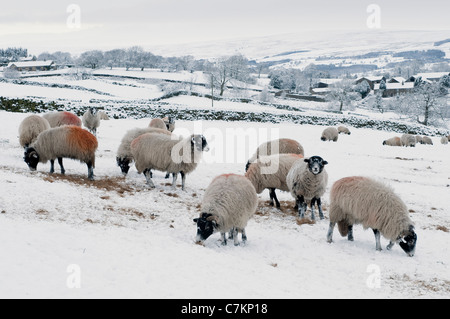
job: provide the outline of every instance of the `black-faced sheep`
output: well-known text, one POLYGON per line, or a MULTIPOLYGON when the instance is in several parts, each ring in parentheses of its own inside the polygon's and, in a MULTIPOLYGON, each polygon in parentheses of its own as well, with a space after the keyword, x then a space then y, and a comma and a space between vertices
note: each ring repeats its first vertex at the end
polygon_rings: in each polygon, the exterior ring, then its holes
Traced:
POLYGON ((337 129, 339 134, 342 134, 351 135, 351 133, 349 129, 347 127, 343 126, 339 126, 337 129))
POLYGON ((175 119, 173 117, 169 116, 167 116, 162 119, 164 122, 168 131, 173 132, 175 129, 175 119))
POLYGON ((82 122, 85 127, 96 137, 97 129, 100 125, 100 117, 98 112, 97 114, 97 110, 91 107, 89 107, 87 111, 83 114, 82 118, 82 122))
POLYGON ((255 163, 251 163, 245 175, 251 182, 255 188, 257 194, 261 194, 265 189, 269 189, 270 193, 271 206, 274 206, 274 200, 276 203, 276 207, 280 208, 281 206, 274 190, 279 189, 288 193, 289 189, 286 182, 287 175, 295 162, 303 158, 303 155, 293 154, 276 154, 269 156, 261 156, 255 163))
POLYGON ((292 195, 296 201, 300 218, 304 218, 307 207, 307 202, 311 200, 311 219, 315 221, 314 209, 316 202, 318 206, 320 219, 324 219, 322 207, 321 198, 325 193, 328 182, 328 175, 324 167, 329 163, 319 156, 314 156, 308 159, 299 160, 293 165, 287 176, 287 184, 292 195))
POLYGON ((139 173, 144 173, 148 185, 153 189, 155 186, 151 178, 151 170, 153 169, 173 174, 173 187, 175 187, 178 173, 182 175, 182 189, 185 190, 185 185, 186 175, 195 170, 201 159, 203 151, 209 151, 209 147, 204 136, 200 135, 193 135, 184 139, 172 139, 172 137, 162 134, 147 133, 136 138, 131 144, 131 152, 135 161, 135 166, 139 173))
POLYGON ((342 236, 348 236, 348 240, 353 241, 353 225, 358 224, 362 224, 365 229, 372 228, 374 232, 376 240, 376 250, 381 251, 380 234, 390 240, 390 242, 386 249, 390 250, 396 242, 400 244, 401 248, 410 256, 414 256, 417 237, 414 231, 414 225, 409 216, 407 208, 403 201, 394 193, 392 189, 381 183, 369 178, 357 176, 344 178, 336 182, 332 188, 330 198, 330 227, 327 236, 327 241, 331 244, 334 227, 337 222, 339 231, 342 236))
POLYGON ((402 143, 400 137, 394 137, 384 141, 382 145, 393 146, 401 147, 402 145, 402 143))
POLYGON ((57 158, 61 168, 61 174, 65 174, 65 170, 63 166, 63 158, 76 159, 87 164, 88 170, 88 179, 94 180, 95 155, 98 145, 97 139, 89 132, 77 126, 61 126, 63 127, 53 128, 42 132, 38 137, 35 142, 25 149, 25 153, 24 160, 31 170, 36 170, 38 163, 45 163, 50 160, 51 164, 50 174, 54 172, 54 162, 57 158))
POLYGON ((258 198, 255 189, 249 180, 243 176, 231 174, 216 177, 209 186, 206 191, 202 201, 200 217, 193 220, 197 225, 197 242, 202 243, 212 235, 217 232, 221 233, 223 240, 223 245, 227 244, 226 232, 230 232, 230 238, 234 238, 234 244, 238 246, 238 232, 242 233, 242 240, 245 244, 247 240, 245 229, 249 220, 256 211, 258 203, 258 198))
POLYGON ((416 145, 416 141, 415 136, 414 136, 410 134, 404 134, 401 136, 401 140, 402 146, 407 147, 415 147, 416 145))
POLYGON ((131 152, 131 145, 132 141, 141 135, 148 133, 164 134, 169 136, 172 134, 165 129, 161 129, 149 127, 145 128, 138 128, 130 130, 124 135, 120 144, 117 152, 116 159, 117 164, 121 169, 123 175, 127 175, 130 168, 130 165, 133 160, 133 156, 131 152))
POLYGON ((338 141, 339 133, 337 129, 333 127, 329 127, 323 131, 321 138, 322 141, 331 141, 336 142, 338 141))
POLYGON ((298 154, 304 156, 304 149, 300 143, 296 141, 291 139, 283 138, 284 139, 279 139, 263 143, 257 149, 255 153, 248 161, 246 165, 246 171, 247 171, 251 163, 255 162, 260 156, 268 156, 276 154, 298 154))
POLYGON ((72 125, 81 127, 82 126, 82 122, 79 117, 72 113, 70 112, 65 111, 61 112, 55 112, 44 114, 43 117, 44 118, 49 122, 51 128, 53 128, 65 125, 72 125))
POLYGON ((25 148, 35 141, 39 134, 46 130, 50 129, 50 125, 47 120, 37 115, 32 115, 25 118, 21 123, 19 127, 19 141, 21 146, 25 148))

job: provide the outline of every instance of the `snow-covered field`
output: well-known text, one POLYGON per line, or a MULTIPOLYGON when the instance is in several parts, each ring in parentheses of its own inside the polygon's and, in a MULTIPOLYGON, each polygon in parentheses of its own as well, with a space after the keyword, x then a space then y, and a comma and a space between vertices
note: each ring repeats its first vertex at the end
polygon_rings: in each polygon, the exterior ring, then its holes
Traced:
MULTIPOLYGON (((116 165, 115 154, 123 135, 128 129, 147 126, 150 119, 131 119, 102 121, 98 136, 99 142, 95 182, 88 182, 86 165, 65 159, 66 176, 48 174, 49 164, 39 164, 37 172, 30 172, 22 159, 24 153, 18 142, 18 125, 28 115, 1 112, 0 116, 0 202, 0 298, 26 297, 51 298, 137 297, 142 298, 436 298, 450 298, 450 195, 449 145, 442 145, 434 138, 435 146, 419 145, 415 148, 394 148, 382 146, 382 141, 396 134, 366 129, 352 129, 352 136, 341 136, 338 143, 324 143, 319 139, 324 126, 209 121, 199 122, 177 121, 177 133, 184 135, 195 131, 204 133, 212 148, 196 171, 187 177, 187 191, 173 190, 161 172, 155 172, 156 190, 145 188, 145 180, 133 167, 125 179, 116 165), (245 162, 259 143, 279 136, 293 138, 301 142, 307 156, 320 155, 330 163, 327 168, 331 181, 323 201, 326 210, 332 183, 343 177, 357 175, 371 176, 392 186, 407 204, 418 235, 416 255, 411 259, 397 245, 390 251, 376 252, 373 233, 358 226, 354 227, 355 242, 349 242, 336 232, 333 245, 326 242, 327 218, 312 225, 298 225, 290 194, 280 192, 281 212, 268 206, 268 192, 261 193, 258 212, 248 225, 247 232, 249 240, 245 246, 221 246, 218 233, 206 241, 204 247, 194 244, 196 229, 192 219, 198 216, 200 203, 205 190, 214 177, 223 173, 244 173, 245 162)), ((382 238, 382 246, 389 242, 382 238)))

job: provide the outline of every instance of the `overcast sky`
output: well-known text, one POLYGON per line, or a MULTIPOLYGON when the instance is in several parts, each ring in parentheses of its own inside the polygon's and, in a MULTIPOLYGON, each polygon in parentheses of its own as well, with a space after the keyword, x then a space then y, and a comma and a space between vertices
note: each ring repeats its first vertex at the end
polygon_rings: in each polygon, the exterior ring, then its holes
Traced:
POLYGON ((45 51, 62 50, 76 52, 88 49, 108 49, 138 45, 145 47, 157 45, 239 38, 297 32, 349 30, 358 31, 367 30, 368 6, 375 2, 381 9, 381 30, 450 30, 450 2, 441 0, 370 0, 308 0, 149 0, 145 1, 135 0, 47 0, 37 1, 24 0, 3 2, 0 9, 0 47, 15 46, 27 47, 35 54, 45 51), (77 4, 80 9, 80 28, 70 28, 66 20, 77 22, 73 12, 66 12, 70 4, 77 4))

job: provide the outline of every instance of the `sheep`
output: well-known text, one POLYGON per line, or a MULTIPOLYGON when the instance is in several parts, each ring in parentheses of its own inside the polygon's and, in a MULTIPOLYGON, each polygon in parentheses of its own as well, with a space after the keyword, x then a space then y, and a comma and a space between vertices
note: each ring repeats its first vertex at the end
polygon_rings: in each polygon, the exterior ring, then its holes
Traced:
POLYGON ((167 127, 165 123, 162 119, 158 118, 155 118, 154 120, 153 118, 149 124, 149 127, 163 129, 167 130, 167 127))
POLYGON ((20 145, 24 148, 28 147, 32 143, 34 142, 40 133, 46 130, 50 129, 50 125, 47 120, 37 115, 32 115, 25 118, 21 123, 19 127, 19 139, 20 145))
POLYGON ((339 134, 344 134, 351 135, 351 134, 350 130, 347 127, 343 126, 339 126, 337 129, 339 134))
POLYGON ((383 144, 384 145, 392 146, 396 146, 400 147, 402 146, 401 139, 400 137, 394 137, 384 141, 383 144))
POLYGON ((195 170, 202 156, 202 151, 209 152, 209 146, 204 136, 200 135, 192 135, 184 139, 174 139, 170 136, 162 134, 146 133, 133 140, 131 144, 131 152, 134 159, 136 168, 139 174, 144 173, 147 181, 147 185, 151 188, 156 188, 151 178, 151 170, 154 169, 173 174, 173 180, 172 187, 175 187, 178 173, 180 173, 182 178, 182 190, 185 191, 186 174, 188 174, 195 170))
POLYGON ((174 118, 170 116, 167 116, 162 119, 164 122, 168 131, 173 132, 175 129, 175 120, 174 118))
POLYGON ((105 111, 100 111, 99 110, 98 115, 101 121, 102 120, 110 120, 110 119, 105 111))
POLYGON ((426 136, 424 136, 422 140, 422 144, 427 145, 433 145, 433 141, 431 140, 432 139, 426 136))
POLYGON ((256 162, 251 164, 245 175, 251 182, 256 190, 257 194, 261 194, 265 189, 269 189, 270 193, 270 205, 274 207, 274 199, 278 210, 281 206, 274 190, 279 189, 288 193, 289 189, 286 183, 286 177, 293 164, 298 160, 303 158, 303 155, 295 154, 276 154, 269 156, 263 156, 256 162), (273 167, 275 171, 270 171, 273 167), (265 169, 269 171, 265 172, 265 169))
POLYGON ((403 201, 394 192, 391 188, 379 182, 367 177, 355 176, 357 177, 349 177, 339 180, 333 185, 330 196, 330 211, 329 209, 330 224, 327 236, 327 241, 331 244, 334 228, 337 222, 339 231, 342 236, 347 236, 349 241, 353 241, 353 224, 362 224, 365 229, 372 228, 374 232, 376 240, 376 250, 381 252, 380 234, 391 241, 386 249, 390 250, 397 241, 401 247, 410 257, 414 256, 417 236, 414 230, 414 225, 409 216, 407 208, 403 201))
POLYGON ((82 122, 85 127, 96 137, 97 129, 100 125, 100 117, 95 108, 89 107, 87 111, 83 114, 82 118, 82 122))
POLYGON ((444 136, 444 137, 441 138, 441 144, 446 145, 450 142, 449 141, 448 138, 444 136))
POLYGON ((152 128, 151 126, 146 128, 137 128, 130 130, 126 133, 122 139, 121 144, 120 144, 117 152, 116 159, 117 164, 121 169, 123 175, 126 176, 130 168, 130 164, 133 160, 133 156, 131 152, 131 142, 135 139, 141 135, 148 133, 163 134, 170 136, 171 134, 170 132, 164 129, 152 128))
POLYGON ((43 118, 47 119, 49 123, 51 128, 53 128, 65 125, 73 125, 81 127, 82 126, 82 122, 79 118, 79 117, 74 114, 70 112, 62 111, 64 112, 56 112, 48 113, 43 115, 43 118))
POLYGON ((50 173, 54 173, 54 162, 57 157, 61 170, 61 174, 65 174, 65 170, 63 164, 63 158, 67 158, 76 159, 87 164, 88 170, 88 179, 94 180, 95 155, 98 145, 97 138, 87 131, 77 126, 61 126, 63 127, 52 128, 41 133, 38 137, 35 142, 25 149, 25 153, 24 160, 32 171, 36 171, 38 163, 46 163, 49 159, 51 163, 50 173))
POLYGON ((258 198, 255 189, 250 181, 243 176, 232 174, 217 176, 209 186, 206 191, 202 201, 200 217, 193 220, 197 225, 197 231, 196 242, 201 244, 213 234, 219 231, 223 239, 222 244, 227 246, 226 232, 229 232, 229 238, 234 240, 234 246, 239 246, 238 235, 239 231, 242 235, 242 242, 245 244, 247 240, 245 229, 249 220, 256 211, 258 203, 258 198))
POLYGON ((308 159, 298 160, 292 167, 287 176, 286 181, 292 195, 296 201, 300 218, 303 219, 307 208, 307 201, 311 201, 311 219, 315 221, 314 207, 317 202, 320 219, 324 219, 322 207, 321 198, 325 193, 328 182, 328 174, 324 167, 329 163, 319 156, 313 156, 308 159))
POLYGON ((321 139, 323 141, 330 141, 337 142, 339 134, 337 129, 333 127, 329 127, 323 131, 321 139))
POLYGON ((402 146, 407 147, 415 147, 416 145, 416 141, 415 136, 414 136, 410 134, 403 134, 401 138, 401 142, 402 146))
POLYGON ((291 139, 283 138, 284 139, 279 139, 263 143, 257 149, 255 153, 248 161, 246 165, 245 171, 247 171, 251 163, 255 162, 260 156, 268 156, 276 154, 298 154, 304 156, 304 149, 300 143, 296 141, 291 139))
POLYGON ((417 136, 419 135, 415 136, 416 144, 423 144, 423 137, 421 136, 417 136))

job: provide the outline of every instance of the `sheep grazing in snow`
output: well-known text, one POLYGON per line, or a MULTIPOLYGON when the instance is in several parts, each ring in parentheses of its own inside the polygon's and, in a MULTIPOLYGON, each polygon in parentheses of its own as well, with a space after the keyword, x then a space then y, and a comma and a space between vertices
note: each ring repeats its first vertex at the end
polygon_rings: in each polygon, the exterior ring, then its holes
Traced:
POLYGON ((337 129, 339 134, 342 134, 351 135, 351 133, 349 129, 347 127, 343 126, 339 126, 337 129))
POLYGON ((155 118, 154 120, 153 118, 149 124, 149 127, 162 129, 167 130, 167 127, 165 123, 162 119, 158 118, 155 118))
POLYGON ((269 156, 261 156, 260 159, 250 165, 245 175, 251 182, 255 188, 257 194, 261 194, 265 189, 269 189, 270 193, 271 206, 274 206, 274 200, 276 203, 276 207, 280 208, 281 206, 274 190, 279 189, 288 193, 289 189, 286 183, 286 177, 294 163, 303 157, 303 155, 295 154, 276 154, 269 156))
POLYGON ((323 131, 321 139, 323 141, 331 141, 336 142, 338 141, 339 133, 337 129, 333 127, 329 127, 323 131))
POLYGON ((372 228, 374 232, 376 240, 376 250, 381 251, 380 235, 382 235, 391 241, 386 249, 390 250, 396 242, 400 244, 401 248, 410 256, 414 256, 417 237, 414 231, 414 226, 409 216, 407 208, 403 201, 394 193, 392 189, 381 183, 369 178, 357 176, 344 178, 336 182, 332 188, 330 198, 330 225, 326 240, 331 244, 333 231, 337 222, 339 231, 342 236, 348 236, 348 240, 353 241, 353 224, 362 224, 365 229, 372 228))
POLYGON ((44 131, 50 129, 50 125, 47 120, 37 115, 32 115, 25 118, 21 123, 19 127, 19 141, 21 146, 25 148, 35 141, 39 134, 44 131))
POLYGON ((132 141, 141 135, 148 133, 163 134, 170 136, 172 134, 165 129, 161 129, 149 127, 145 128, 136 128, 128 131, 124 136, 120 144, 117 152, 116 159, 117 164, 121 169, 123 175, 127 175, 130 168, 130 165, 133 160, 133 156, 131 152, 131 145, 132 141))
POLYGON ((415 135, 416 144, 423 144, 423 137, 418 135, 416 137, 415 135))
POLYGON ((230 238, 234 240, 235 246, 239 245, 238 236, 239 231, 242 235, 242 240, 245 244, 247 240, 245 229, 249 220, 256 211, 258 203, 258 198, 255 190, 251 182, 243 176, 230 174, 216 177, 209 186, 206 191, 202 201, 200 217, 193 220, 197 225, 197 243, 202 243, 212 235, 217 232, 221 233, 223 239, 222 244, 227 245, 226 232, 229 232, 230 238))
POLYGON ((175 129, 175 119, 173 117, 169 116, 167 117, 165 117, 162 119, 164 122, 168 131, 173 132, 175 129))
POLYGON ((384 141, 383 144, 383 145, 392 146, 396 146, 401 147, 402 145, 401 138, 399 137, 394 137, 384 141))
POLYGON ((448 138, 444 136, 444 137, 441 138, 441 144, 446 145, 450 142, 449 141, 448 138))
POLYGON ((70 112, 62 111, 64 112, 55 112, 44 114, 43 117, 44 118, 49 122, 51 128, 53 128, 65 125, 72 125, 81 127, 82 126, 82 122, 79 117, 74 114, 70 112))
POLYGON ((321 198, 325 193, 328 182, 328 175, 324 167, 329 163, 319 156, 314 156, 308 159, 299 160, 293 165, 286 178, 287 184, 292 195, 296 201, 300 218, 304 218, 307 207, 307 202, 311 200, 311 219, 315 221, 314 209, 316 202, 318 206, 320 219, 324 219, 322 207, 321 198))
POLYGON ((415 147, 416 145, 416 140, 415 136, 414 136, 410 134, 403 134, 401 138, 401 142, 402 146, 407 147, 415 147))
POLYGON ((100 119, 99 114, 98 114, 96 109, 89 107, 87 111, 83 114, 82 118, 82 122, 85 127, 96 137, 97 129, 100 125, 100 119))
POLYGON ((95 155, 98 145, 97 139, 89 132, 77 126, 63 126, 43 131, 38 137, 35 142, 25 149, 25 154, 24 159, 31 170, 36 170, 38 163, 45 163, 50 159, 51 165, 50 173, 54 173, 54 162, 57 157, 61 170, 61 174, 65 174, 65 170, 63 164, 63 158, 67 158, 76 159, 87 164, 88 170, 88 179, 94 180, 95 155))
POLYGON ((153 169, 174 174, 172 186, 175 187, 178 173, 182 175, 182 190, 185 190, 185 185, 186 175, 195 170, 202 156, 203 151, 209 151, 209 147, 204 136, 200 135, 192 135, 185 139, 172 139, 172 137, 162 134, 147 133, 136 138, 131 144, 131 152, 135 161, 135 166, 139 173, 144 173, 148 185, 153 189, 155 186, 151 178, 151 170, 153 169))
POLYGON ((101 121, 102 120, 110 120, 110 119, 105 111, 100 111, 99 110, 98 115, 101 121))
POLYGON ((257 149, 255 153, 248 161, 246 165, 245 171, 247 171, 251 163, 255 162, 261 156, 268 156, 276 154, 298 154, 304 156, 304 149, 300 143, 294 140, 290 139, 282 138, 284 139, 279 139, 263 143, 257 149))
POLYGON ((430 137, 424 136, 422 140, 422 144, 427 145, 433 145, 433 142, 430 137))

